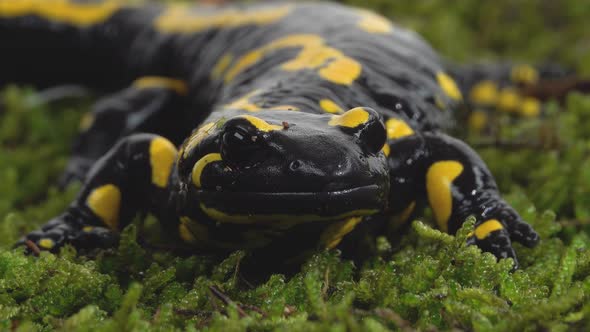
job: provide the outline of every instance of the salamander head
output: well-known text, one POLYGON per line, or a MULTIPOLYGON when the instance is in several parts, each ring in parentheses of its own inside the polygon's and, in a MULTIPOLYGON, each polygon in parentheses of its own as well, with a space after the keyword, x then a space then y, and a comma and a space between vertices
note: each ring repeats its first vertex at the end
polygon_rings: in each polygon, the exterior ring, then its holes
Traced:
POLYGON ((336 220, 351 216, 369 215, 385 208, 389 187, 389 175, 385 157, 381 151, 387 137, 384 126, 376 111, 366 108, 355 108, 341 115, 319 115, 288 111, 265 111, 233 117, 222 123, 218 121, 205 124, 185 141, 181 149, 178 168, 181 181, 195 197, 202 211, 216 221, 237 223, 276 222, 288 219, 293 221, 336 220))

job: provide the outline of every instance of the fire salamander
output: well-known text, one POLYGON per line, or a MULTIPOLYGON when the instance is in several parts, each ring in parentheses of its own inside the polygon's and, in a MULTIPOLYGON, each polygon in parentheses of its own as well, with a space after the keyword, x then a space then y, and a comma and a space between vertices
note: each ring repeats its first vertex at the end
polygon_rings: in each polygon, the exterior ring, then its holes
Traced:
POLYGON ((337 247, 346 235, 363 223, 384 223, 412 218, 424 204, 429 204, 440 229, 453 234, 470 214, 478 220, 469 242, 501 258, 514 258, 513 240, 532 248, 540 239, 536 232, 502 199, 491 173, 477 154, 464 143, 443 133, 452 123, 452 113, 462 102, 462 89, 446 71, 436 53, 419 36, 374 13, 330 3, 260 4, 239 6, 127 5, 116 1, 0 0, 1 82, 30 83, 42 87, 66 82, 80 84, 111 93, 97 102, 85 117, 62 183, 84 180, 83 188, 67 210, 21 240, 53 252, 68 242, 80 249, 112 246, 116 234, 137 215, 151 213, 163 223, 164 231, 200 250, 248 249, 284 259, 312 250, 337 247))

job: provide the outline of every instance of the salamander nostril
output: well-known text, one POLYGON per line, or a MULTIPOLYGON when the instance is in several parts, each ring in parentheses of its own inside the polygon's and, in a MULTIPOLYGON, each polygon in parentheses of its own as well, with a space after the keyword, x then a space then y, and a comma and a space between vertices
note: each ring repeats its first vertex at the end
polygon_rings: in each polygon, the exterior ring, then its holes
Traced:
POLYGON ((301 164, 302 163, 298 160, 293 160, 289 165, 289 169, 292 171, 294 171, 300 168, 301 164))

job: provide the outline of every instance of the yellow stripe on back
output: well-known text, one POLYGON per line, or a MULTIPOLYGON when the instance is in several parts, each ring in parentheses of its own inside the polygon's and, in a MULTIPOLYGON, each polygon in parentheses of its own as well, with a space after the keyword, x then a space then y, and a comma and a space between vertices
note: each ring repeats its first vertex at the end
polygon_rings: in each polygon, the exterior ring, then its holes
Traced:
POLYGON ((327 65, 319 69, 318 74, 323 78, 333 83, 344 85, 349 85, 353 83, 360 75, 362 71, 362 66, 357 61, 343 55, 342 55, 328 63, 327 65))
POLYGON ((188 88, 186 82, 182 80, 178 79, 169 78, 156 76, 146 76, 136 80, 133 84, 134 87, 141 89, 158 88, 162 88, 169 89, 174 91, 180 95, 186 95, 188 92, 188 88))
POLYGON ((299 52, 294 58, 283 63, 280 68, 286 71, 294 72, 307 69, 312 70, 316 70, 319 76, 328 81, 336 84, 349 85, 353 83, 360 75, 362 71, 362 65, 352 58, 347 56, 341 51, 325 44, 325 40, 320 36, 312 34, 295 34, 282 37, 271 42, 266 45, 251 51, 236 60, 230 67, 225 74, 224 79, 226 83, 230 82, 247 69, 253 66, 260 60, 278 50, 292 48, 300 48, 299 52))
POLYGON ((228 68, 231 63, 234 57, 230 54, 226 54, 221 57, 221 58, 216 64, 213 68, 211 72, 211 77, 214 79, 218 79, 222 77, 222 76, 228 68))
POLYGON ((456 161, 440 161, 435 163, 428 169, 426 177, 428 198, 438 224, 440 229, 444 231, 448 231, 448 221, 452 212, 452 182, 463 172, 463 165, 456 161))
POLYGON ((121 6, 119 1, 108 0, 103 2, 91 3, 76 3, 71 1, 61 0, 25 0, 13 1, 7 0, 5 1, 0 1, 0 17, 16 17, 30 15, 34 15, 48 20, 66 23, 81 26, 88 26, 94 24, 102 23, 116 12, 121 6))
POLYGON ((280 110, 297 111, 300 109, 292 105, 279 105, 268 108, 264 108, 259 106, 255 103, 250 101, 250 98, 257 95, 262 92, 259 90, 254 90, 239 98, 223 106, 224 109, 232 109, 251 112, 257 112, 265 110, 280 110))
POLYGON ((290 13, 292 6, 286 5, 268 8, 258 8, 255 10, 241 10, 231 9, 209 14, 199 14, 192 11, 185 5, 181 4, 168 7, 161 16, 155 20, 155 28, 162 32, 173 33, 195 33, 209 29, 232 28, 249 25, 267 25, 278 21, 290 13))

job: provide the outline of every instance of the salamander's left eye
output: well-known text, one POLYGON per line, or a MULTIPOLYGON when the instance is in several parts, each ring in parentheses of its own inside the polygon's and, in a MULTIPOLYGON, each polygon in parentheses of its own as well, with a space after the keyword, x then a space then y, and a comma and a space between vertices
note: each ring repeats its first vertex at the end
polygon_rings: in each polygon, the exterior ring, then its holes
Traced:
POLYGON ((262 140, 256 133, 249 132, 248 128, 244 128, 239 126, 226 127, 226 128, 222 136, 221 153, 222 158, 230 164, 240 167, 249 167, 260 161, 264 153, 264 146, 261 144, 262 140))

